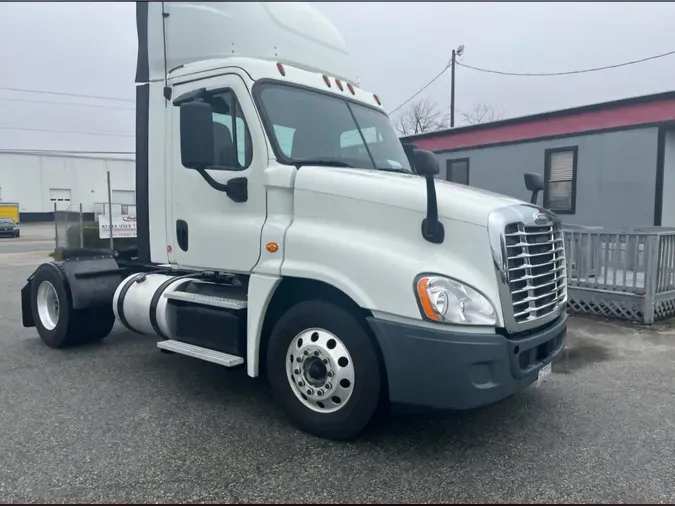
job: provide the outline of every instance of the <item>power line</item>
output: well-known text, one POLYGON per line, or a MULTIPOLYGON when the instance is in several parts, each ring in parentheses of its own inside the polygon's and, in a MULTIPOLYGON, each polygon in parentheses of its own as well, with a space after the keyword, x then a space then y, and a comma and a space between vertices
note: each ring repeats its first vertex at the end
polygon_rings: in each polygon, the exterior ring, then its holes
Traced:
POLYGON ((0 129, 5 130, 33 131, 49 132, 54 133, 73 134, 82 135, 101 136, 124 137, 133 137, 135 135, 110 132, 92 132, 76 131, 60 130, 41 128, 33 128, 10 126, 6 126, 0 125, 0 129))
POLYGON ((393 114, 412 100, 432 84, 446 72, 450 68, 447 65, 444 69, 429 82, 413 95, 389 113, 389 116, 393 114))
POLYGON ((0 148, 0 153, 23 153, 46 154, 103 154, 126 155, 135 155, 135 152, 127 151, 95 151, 73 150, 56 150, 34 149, 4 149, 0 148))
POLYGON ((136 108, 118 106, 104 105, 93 104, 73 103, 39 100, 16 98, 10 98, 0 97, 0 101, 21 102, 47 104, 61 105, 66 106, 71 106, 106 109, 115 110, 123 110, 134 111, 136 108))
POLYGON ((135 99, 128 99, 113 97, 102 96, 83 94, 60 92, 56 92, 41 90, 28 89, 22 88, 0 87, 0 90, 6 91, 19 92, 33 93, 60 96, 66 96, 80 98, 85 98, 101 100, 105 100, 123 102, 135 102, 135 99))
POLYGON ((668 52, 640 59, 617 64, 585 69, 562 72, 538 73, 527 73, 507 72, 481 68, 465 64, 458 61, 456 63, 457 65, 477 71, 482 72, 508 76, 544 77, 547 76, 560 76, 587 73, 600 71, 622 67, 636 64, 669 56, 675 54, 675 50, 668 52))

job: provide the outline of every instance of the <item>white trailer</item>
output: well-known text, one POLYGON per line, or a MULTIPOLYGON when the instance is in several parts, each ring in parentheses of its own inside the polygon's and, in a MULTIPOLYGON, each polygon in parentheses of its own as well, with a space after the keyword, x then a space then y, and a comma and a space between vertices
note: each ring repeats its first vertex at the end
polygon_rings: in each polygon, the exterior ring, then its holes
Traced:
POLYGON ((346 440, 359 434, 383 407, 392 402, 446 409, 469 409, 498 401, 522 390, 548 371, 564 347, 566 328, 566 276, 561 226, 553 214, 532 204, 434 179, 439 167, 434 154, 401 144, 377 96, 357 87, 346 46, 337 30, 314 9, 303 3, 139 2, 137 6, 138 33, 136 186, 138 250, 132 252, 64 251, 64 261, 41 264, 22 290, 23 324, 35 327, 46 345, 57 348, 106 337, 116 319, 131 331, 159 336, 158 348, 231 367, 243 366, 250 377, 266 374, 283 409, 300 428, 323 437, 346 440))

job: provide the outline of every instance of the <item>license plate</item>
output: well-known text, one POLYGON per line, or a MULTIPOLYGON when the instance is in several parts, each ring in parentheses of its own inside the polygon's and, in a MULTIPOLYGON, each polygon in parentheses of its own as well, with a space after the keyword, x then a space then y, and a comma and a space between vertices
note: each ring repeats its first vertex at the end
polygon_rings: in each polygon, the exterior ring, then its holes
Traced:
POLYGON ((538 372, 538 381, 541 381, 550 375, 552 370, 552 366, 551 363, 549 363, 542 367, 538 372))

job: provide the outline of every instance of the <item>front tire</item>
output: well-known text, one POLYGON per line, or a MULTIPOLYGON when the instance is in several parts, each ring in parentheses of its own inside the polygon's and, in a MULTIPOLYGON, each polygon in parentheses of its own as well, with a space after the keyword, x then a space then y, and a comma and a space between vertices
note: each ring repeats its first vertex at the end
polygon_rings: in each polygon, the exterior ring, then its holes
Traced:
POLYGON ((302 430, 320 437, 335 440, 348 440, 357 436, 366 428, 377 412, 380 405, 382 388, 382 373, 376 349, 362 321, 340 306, 321 301, 305 301, 294 306, 280 318, 271 335, 267 353, 267 361, 269 380, 278 400, 288 417, 302 430))
POLYGON ((111 308, 90 308, 78 310, 72 309, 70 299, 67 292, 64 279, 55 264, 42 264, 36 271, 31 283, 31 306, 34 322, 42 341, 51 348, 62 348, 93 341, 101 339, 108 335, 114 324, 114 314, 111 308))

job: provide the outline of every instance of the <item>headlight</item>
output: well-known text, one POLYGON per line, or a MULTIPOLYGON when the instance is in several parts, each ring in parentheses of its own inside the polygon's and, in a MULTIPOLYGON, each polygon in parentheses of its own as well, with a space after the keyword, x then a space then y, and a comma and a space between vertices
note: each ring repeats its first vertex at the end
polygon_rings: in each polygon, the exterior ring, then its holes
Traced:
POLYGON ((486 297, 472 287, 446 277, 429 275, 420 277, 417 281, 416 286, 417 297, 423 316, 434 321, 468 325, 496 325, 497 321, 493 305, 486 297))

